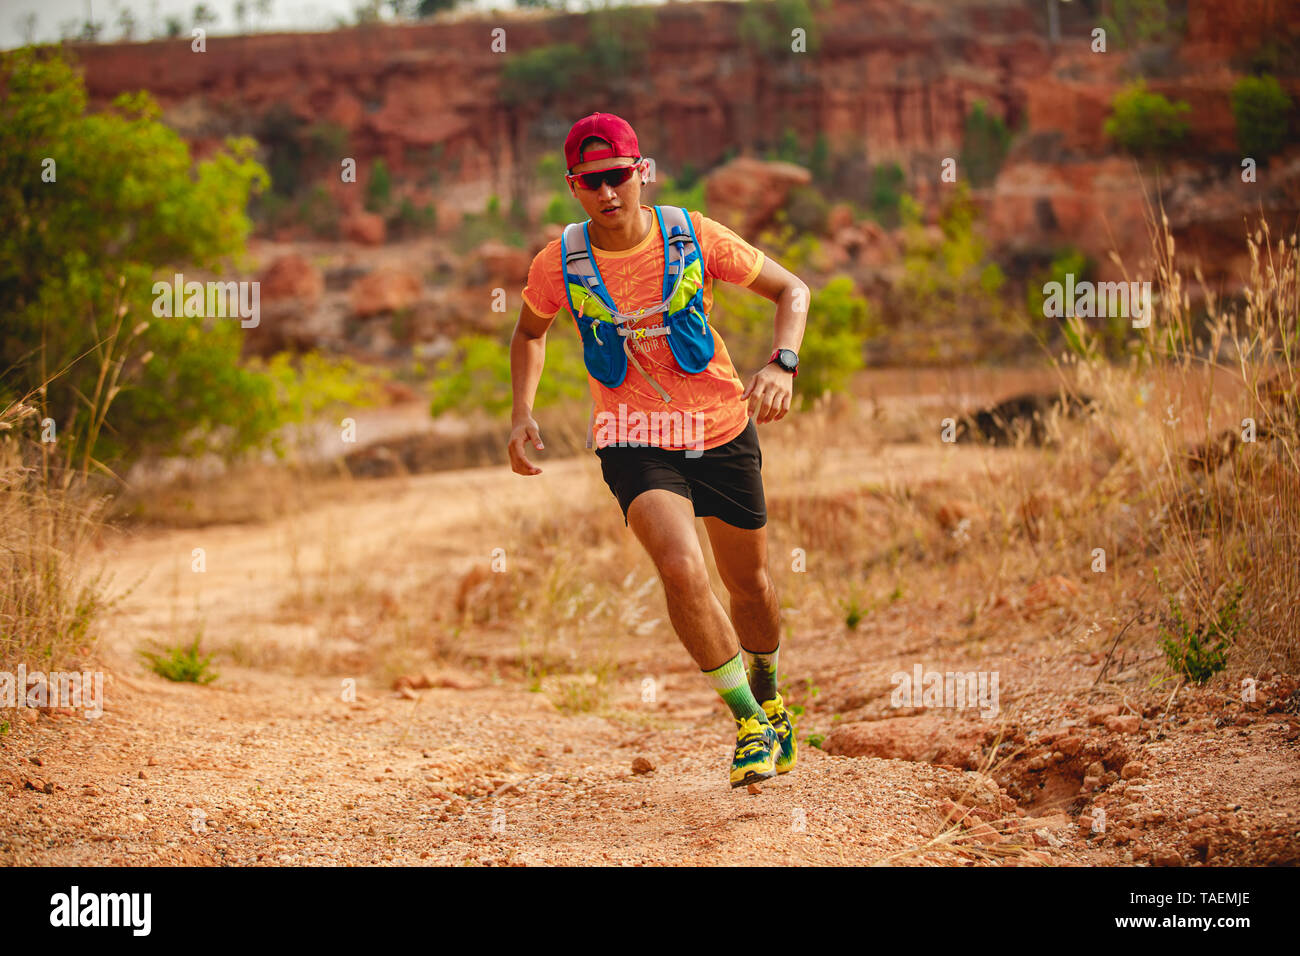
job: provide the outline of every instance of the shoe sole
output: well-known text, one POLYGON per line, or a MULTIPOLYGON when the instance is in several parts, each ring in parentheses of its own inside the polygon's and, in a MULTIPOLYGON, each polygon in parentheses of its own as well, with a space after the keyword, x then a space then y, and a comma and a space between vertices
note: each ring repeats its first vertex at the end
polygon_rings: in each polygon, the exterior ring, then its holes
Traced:
POLYGON ((735 788, 746 786, 749 784, 771 779, 777 776, 777 771, 775 769, 765 774, 761 774, 755 771, 749 771, 743 779, 739 781, 731 782, 730 787, 735 788))
MULTIPOLYGON (((743 779, 739 781, 734 781, 730 784, 732 788, 738 788, 749 784, 771 779, 777 776, 778 772, 775 767, 775 756, 773 756, 773 769, 769 772, 761 774, 756 771, 748 771, 743 779)), ((776 749, 779 752, 780 745, 779 736, 778 737, 776 749)))

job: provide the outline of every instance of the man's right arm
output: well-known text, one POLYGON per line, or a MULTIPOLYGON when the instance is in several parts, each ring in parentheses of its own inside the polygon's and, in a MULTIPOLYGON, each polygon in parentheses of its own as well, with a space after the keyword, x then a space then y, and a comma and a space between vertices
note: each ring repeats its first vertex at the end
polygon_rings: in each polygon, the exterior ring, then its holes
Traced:
POLYGON ((543 449, 539 428, 532 414, 537 389, 544 366, 546 334, 555 317, 544 318, 535 313, 525 300, 512 336, 510 350, 512 390, 513 395, 512 426, 508 449, 512 470, 520 475, 534 475, 542 473, 527 457, 524 450, 525 442, 531 442, 537 450, 543 449))

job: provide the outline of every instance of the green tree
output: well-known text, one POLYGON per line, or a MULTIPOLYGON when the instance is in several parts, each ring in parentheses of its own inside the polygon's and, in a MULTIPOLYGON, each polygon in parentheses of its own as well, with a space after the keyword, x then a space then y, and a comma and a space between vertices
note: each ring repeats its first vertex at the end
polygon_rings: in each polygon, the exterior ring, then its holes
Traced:
POLYGON ((1238 143, 1243 154, 1261 161, 1277 153, 1286 142, 1292 101, 1274 76, 1245 76, 1234 84, 1231 94, 1231 105, 1237 128, 1238 143))
POLYGON ((103 461, 149 452, 236 450, 258 444, 278 423, 273 383, 239 365, 243 331, 237 319, 155 318, 153 282, 183 268, 219 270, 242 255, 251 226, 245 212, 250 194, 266 186, 266 173, 253 159, 254 142, 236 138, 196 166, 182 137, 159 120, 159 109, 147 94, 123 94, 107 109, 89 113, 83 81, 56 49, 26 48, 0 56, 0 220, 7 224, 0 236, 0 402, 31 393, 49 379, 42 410, 58 424, 58 442, 82 445, 103 461), (111 398, 111 416, 99 423, 97 410, 111 398))
POLYGON ((1124 149, 1139 155, 1154 155, 1168 153, 1180 144, 1185 137, 1188 127, 1185 117, 1190 113, 1190 105, 1183 101, 1171 102, 1161 94, 1149 92, 1143 80, 1138 80, 1122 89, 1113 99, 1111 116, 1105 121, 1104 132, 1124 149))

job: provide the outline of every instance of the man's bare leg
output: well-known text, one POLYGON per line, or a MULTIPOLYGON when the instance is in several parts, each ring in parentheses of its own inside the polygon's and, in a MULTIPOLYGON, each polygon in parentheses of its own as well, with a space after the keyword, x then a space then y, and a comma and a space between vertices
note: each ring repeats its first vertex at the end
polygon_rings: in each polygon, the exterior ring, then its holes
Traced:
POLYGON ((754 530, 739 529, 715 517, 704 517, 704 521, 717 568, 730 597, 731 620, 740 644, 750 652, 769 653, 777 649, 779 642, 779 605, 776 590, 767 567, 766 527, 754 530))
POLYGON ((665 489, 652 489, 637 496, 628 507, 628 524, 654 561, 664 587, 671 621, 681 641, 736 719, 737 742, 730 772, 732 788, 771 778, 778 772, 778 762, 784 758, 783 738, 749 685, 735 631, 712 589, 698 535, 695 530, 693 505, 688 499, 665 489))
POLYGON ((688 499, 665 489, 652 489, 637 496, 630 504, 627 515, 629 526, 639 539, 654 563, 663 583, 671 622, 680 640, 703 671, 715 670, 740 652, 735 630, 711 587, 703 553, 695 527, 692 503, 688 499))

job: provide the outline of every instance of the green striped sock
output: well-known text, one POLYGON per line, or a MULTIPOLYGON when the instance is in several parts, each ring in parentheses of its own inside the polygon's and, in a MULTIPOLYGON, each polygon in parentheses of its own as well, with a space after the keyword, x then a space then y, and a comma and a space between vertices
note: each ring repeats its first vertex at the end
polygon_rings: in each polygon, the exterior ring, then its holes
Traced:
POLYGON ((747 662, 748 680, 755 699, 760 703, 772 700, 777 696, 777 662, 779 650, 779 646, 770 652, 760 653, 751 652, 742 648, 747 662))
POLYGON ((761 722, 766 722, 766 716, 755 699, 748 683, 740 655, 738 652, 734 657, 715 669, 703 672, 737 720, 743 720, 757 715, 761 722))

